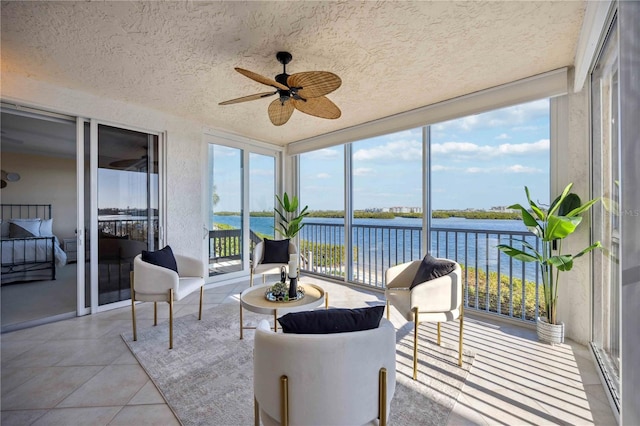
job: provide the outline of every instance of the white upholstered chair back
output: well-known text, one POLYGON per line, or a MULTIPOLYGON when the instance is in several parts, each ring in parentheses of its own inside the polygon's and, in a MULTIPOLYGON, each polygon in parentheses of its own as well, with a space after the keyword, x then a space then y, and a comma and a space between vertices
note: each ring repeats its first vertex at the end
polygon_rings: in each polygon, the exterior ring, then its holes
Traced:
POLYGON ((406 320, 414 322, 413 375, 414 380, 417 379, 418 359, 418 328, 420 322, 437 322, 437 344, 441 345, 441 322, 459 320, 460 325, 459 334, 459 345, 458 364, 462 367, 464 313, 463 308, 463 293, 462 274, 460 266, 456 261, 454 270, 449 274, 418 284, 412 288, 410 287, 422 260, 418 260, 394 266, 386 270, 385 275, 386 284, 385 293, 387 304, 387 318, 389 318, 390 305, 393 305, 406 320))
MULTIPOLYGON (((280 274, 281 269, 283 266, 288 270, 288 261, 283 263, 262 263, 264 255, 264 242, 261 241, 255 245, 252 260, 252 265, 250 273, 250 285, 253 286, 253 276, 256 274, 262 274, 263 279, 263 283, 265 283, 265 274, 280 274)), ((297 246, 290 240, 288 252, 290 254, 297 254, 297 246)))
POLYGON ((200 290, 199 321, 202 317, 203 301, 206 265, 201 260, 181 255, 174 255, 177 265, 178 273, 170 269, 143 261, 140 253, 133 258, 133 270, 131 274, 131 291, 132 313, 133 341, 137 341, 136 316, 135 307, 136 301, 154 302, 154 325, 157 325, 157 302, 167 302, 169 306, 169 349, 173 349, 173 303, 182 299, 196 290, 200 290))
POLYGON ((387 413, 394 393, 396 380, 396 354, 395 329, 389 321, 383 318, 378 328, 364 331, 328 334, 296 334, 274 333, 266 320, 261 321, 255 334, 254 367, 254 391, 262 422, 266 425, 282 424, 282 412, 281 377, 286 375, 288 384, 288 423, 294 425, 359 425, 366 424, 378 418, 380 393, 386 393, 383 413, 387 413), (380 372, 382 368, 386 369, 386 386, 380 389, 380 372))

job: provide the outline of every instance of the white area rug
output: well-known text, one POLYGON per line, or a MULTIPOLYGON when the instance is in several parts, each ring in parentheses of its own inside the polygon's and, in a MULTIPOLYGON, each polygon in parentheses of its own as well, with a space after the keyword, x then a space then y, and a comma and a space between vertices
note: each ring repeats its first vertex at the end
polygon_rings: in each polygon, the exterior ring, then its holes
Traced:
MULTIPOLYGON (((138 330, 138 341, 132 342, 132 332, 122 334, 123 339, 155 384, 180 421, 185 425, 253 425, 253 330, 245 330, 244 339, 239 341, 239 307, 237 303, 228 303, 203 312, 203 321, 198 321, 196 314, 174 319, 174 349, 168 350, 168 322, 161 323, 156 327, 138 330)), ((397 330, 397 384, 389 415, 389 425, 445 425, 473 361, 473 355, 465 350, 462 367, 457 366, 457 350, 444 345, 440 347, 426 337, 426 330, 420 329, 418 381, 412 380, 413 323, 407 323, 397 330)), ((245 312, 245 324, 256 323, 267 316, 245 312)))

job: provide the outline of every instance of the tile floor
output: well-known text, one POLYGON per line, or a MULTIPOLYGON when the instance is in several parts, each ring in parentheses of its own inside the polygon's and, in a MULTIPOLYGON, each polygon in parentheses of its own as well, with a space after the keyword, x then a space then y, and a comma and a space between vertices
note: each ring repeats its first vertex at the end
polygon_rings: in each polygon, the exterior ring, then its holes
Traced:
MULTIPOLYGON (((1 351, 1 425, 21 425, 175 425, 179 423, 153 384, 127 348, 119 335, 131 328, 130 307, 3 334, 0 339, 1 351)), ((523 424, 543 424, 616 425, 615 420, 587 348, 571 342, 553 347, 537 342, 534 330, 469 315, 465 317, 465 349, 475 351, 476 357, 464 387, 449 418, 448 425, 523 424)), ((320 284, 329 292, 329 305, 337 307, 359 307, 370 301, 382 301, 382 294, 322 281, 315 278, 305 279, 320 284)), ((237 303, 238 294, 248 283, 206 289, 204 311, 221 303, 237 303)), ((198 312, 198 295, 194 294, 176 304, 175 316, 198 312)), ((138 328, 152 327, 152 303, 137 306, 138 328)), ((443 323, 443 340, 456 345, 457 323, 443 323)), ((405 323, 397 312, 392 311, 392 320, 397 326, 405 323)), ((166 306, 158 311, 160 320, 166 320, 168 313, 166 306)), ((435 337, 435 326, 423 325, 432 328, 435 337)), ((393 412, 389 421, 393 425, 393 412)))

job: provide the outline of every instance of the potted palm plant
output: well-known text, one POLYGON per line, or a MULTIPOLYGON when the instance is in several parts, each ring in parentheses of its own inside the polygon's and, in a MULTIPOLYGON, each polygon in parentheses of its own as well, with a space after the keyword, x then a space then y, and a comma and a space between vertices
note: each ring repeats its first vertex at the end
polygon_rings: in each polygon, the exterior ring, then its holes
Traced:
POLYGON ((278 222, 279 227, 274 228, 279 234, 286 238, 294 238, 304 226, 302 222, 303 220, 309 213, 307 212, 308 206, 305 206, 299 214, 296 214, 299 204, 297 196, 289 197, 286 191, 281 199, 277 194, 276 197, 280 208, 276 208, 274 209, 278 216, 279 217, 278 222))
POLYGON ((579 197, 575 194, 570 192, 573 184, 568 184, 560 196, 553 201, 546 212, 531 199, 528 188, 524 187, 529 205, 529 210, 518 203, 509 207, 520 210, 523 223, 528 229, 540 239, 541 244, 539 249, 524 240, 517 240, 518 247, 500 243, 497 247, 504 253, 520 261, 537 263, 541 271, 545 308, 545 316, 537 318, 537 332, 539 340, 551 343, 562 343, 564 339, 564 324, 558 324, 556 314, 560 273, 572 269, 574 260, 601 246, 600 242, 596 242, 576 254, 562 253, 562 243, 564 239, 575 232, 582 219, 581 214, 585 212, 599 200, 594 199, 582 204, 579 197))

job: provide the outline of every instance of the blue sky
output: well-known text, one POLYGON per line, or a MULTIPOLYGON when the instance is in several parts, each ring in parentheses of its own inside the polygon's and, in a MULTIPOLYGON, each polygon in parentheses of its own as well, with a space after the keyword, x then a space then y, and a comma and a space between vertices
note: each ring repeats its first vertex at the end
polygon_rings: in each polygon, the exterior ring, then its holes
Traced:
MULTIPOLYGON (((431 126, 432 150, 432 197, 433 209, 463 209, 470 208, 487 209, 494 206, 506 206, 517 202, 525 204, 524 185, 529 186, 534 199, 544 204, 549 203, 549 100, 542 100, 441 123, 431 126)), ((422 186, 422 127, 353 143, 354 205, 357 209, 421 206, 422 186)), ((344 148, 339 146, 302 154, 300 159, 301 203, 313 210, 342 210, 344 202, 343 188, 344 148)), ((215 211, 240 211, 241 194, 241 150, 217 145, 213 147, 214 169, 213 179, 220 199, 215 211)), ((271 211, 274 189, 274 161, 272 157, 250 154, 249 174, 251 180, 249 197, 252 211, 271 211)))
MULTIPOLYGON (((461 209, 472 208, 487 209, 493 206, 509 205, 516 202, 525 203, 524 186, 528 186, 534 199, 549 204, 549 103, 547 99, 533 102, 441 123, 431 126, 432 178, 432 197, 433 209, 461 209)), ((421 206, 421 174, 422 128, 418 128, 353 143, 354 199, 355 209, 421 206)), ((314 210, 339 210, 343 208, 343 146, 303 154, 301 160, 301 186, 302 202, 314 210)))

